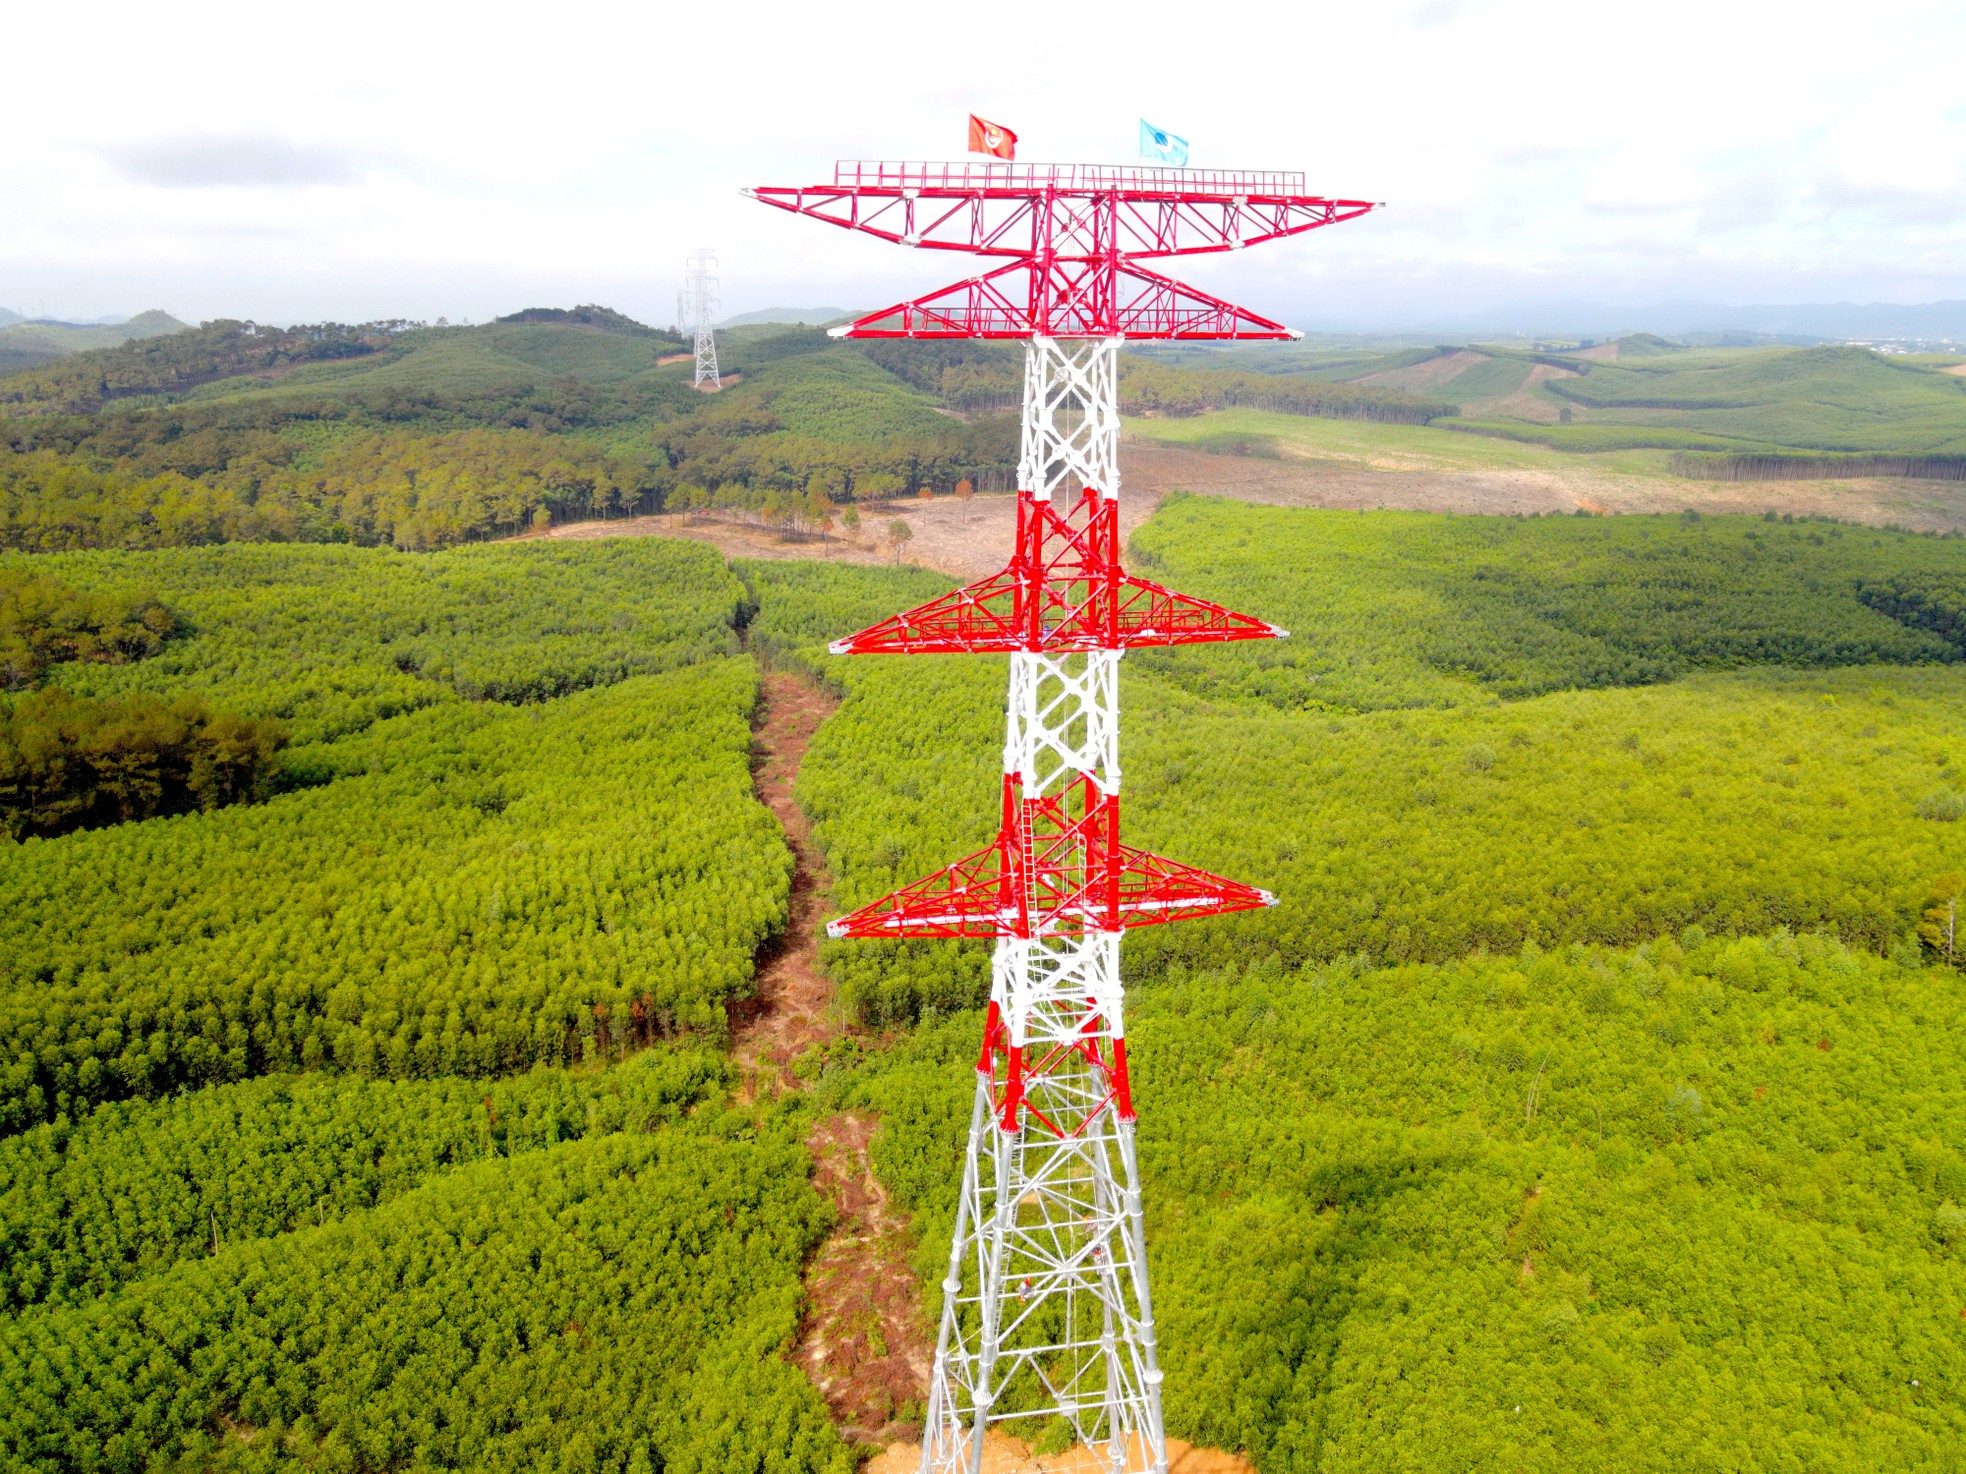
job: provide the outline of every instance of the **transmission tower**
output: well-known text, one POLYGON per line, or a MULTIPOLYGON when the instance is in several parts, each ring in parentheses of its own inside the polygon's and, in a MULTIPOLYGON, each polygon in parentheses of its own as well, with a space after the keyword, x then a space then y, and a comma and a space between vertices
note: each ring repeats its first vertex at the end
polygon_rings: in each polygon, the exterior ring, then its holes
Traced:
POLYGON ((684 291, 679 300, 679 315, 686 330, 693 331, 695 363, 694 386, 701 390, 706 384, 713 390, 721 388, 712 321, 719 304, 716 293, 718 279, 709 273, 718 265, 716 254, 708 248, 703 248, 687 259, 684 291))
POLYGON ((1142 260, 1236 249, 1358 217, 1372 204, 1307 195, 1300 174, 1049 165, 843 162, 829 184, 746 191, 764 203, 901 244, 1002 258, 984 274, 832 330, 838 336, 1024 339, 1024 394, 1015 551, 1006 570, 832 644, 833 653, 998 652, 1011 661, 999 833, 993 845, 828 925, 832 938, 991 937, 996 945, 960 1201, 946 1277, 921 1464, 924 1474, 979 1474, 988 1430, 1038 1432, 1069 1422, 1087 1471, 1165 1474, 1166 1453, 1123 1020, 1119 941, 1126 928, 1274 905, 1271 894, 1121 843, 1117 668, 1125 649, 1282 636, 1275 626, 1126 574, 1119 561, 1117 355, 1122 340, 1294 338, 1283 326, 1148 269, 1142 260))

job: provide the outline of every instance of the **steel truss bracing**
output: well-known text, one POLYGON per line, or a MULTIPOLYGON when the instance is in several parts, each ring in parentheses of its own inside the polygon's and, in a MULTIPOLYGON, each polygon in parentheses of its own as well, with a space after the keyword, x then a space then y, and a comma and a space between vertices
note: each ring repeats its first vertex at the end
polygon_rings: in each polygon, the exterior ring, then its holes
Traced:
POLYGON ((979 1474, 991 1430, 1070 1440, 1087 1474, 1165 1474, 1167 1460, 1124 1028, 1119 943, 1125 928, 1274 905, 1268 893, 1121 843, 1118 666, 1127 648, 1279 637, 1276 626, 1125 574, 1119 541, 1117 352, 1123 337, 1279 337, 1288 329, 1131 264, 1134 258, 1230 249, 1354 217, 1370 205, 1303 195, 1301 176, 1056 166, 840 164, 831 186, 750 191, 759 200, 902 243, 1013 258, 996 272, 839 329, 853 336, 1020 337, 1027 341, 1016 543, 1006 570, 834 643, 834 653, 1007 652, 1010 668, 999 835, 991 846, 829 924, 834 938, 989 937, 996 943, 959 1210, 948 1263, 920 1468, 927 1474, 979 1474))
POLYGON ((869 315, 835 333, 864 337, 1125 337, 1166 339, 1281 338, 1296 336, 1285 326, 1142 266, 1148 260, 1238 250, 1355 218, 1375 207, 1369 202, 1307 195, 1301 174, 1044 165, 853 164, 839 164, 832 183, 798 187, 761 187, 747 193, 766 204, 901 244, 1003 259, 1003 264, 940 291, 869 315))
POLYGON ((686 263, 686 283, 683 296, 684 326, 693 332, 695 369, 694 387, 715 389, 721 387, 712 322, 718 303, 716 292, 719 280, 711 274, 717 264, 717 256, 705 247, 692 255, 686 263))

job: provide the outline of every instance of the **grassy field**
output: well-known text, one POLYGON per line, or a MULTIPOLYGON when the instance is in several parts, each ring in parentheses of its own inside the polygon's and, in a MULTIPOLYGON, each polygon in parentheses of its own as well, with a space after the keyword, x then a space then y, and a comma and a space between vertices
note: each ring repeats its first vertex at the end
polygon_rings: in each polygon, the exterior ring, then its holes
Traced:
POLYGON ((1579 457, 1541 444, 1478 435, 1437 426, 1384 425, 1350 420, 1333 420, 1244 409, 1232 409, 1186 418, 1126 418, 1125 433, 1144 439, 1204 449, 1279 453, 1377 469, 1451 472, 1528 470, 1572 474, 1581 466, 1609 475, 1661 476, 1667 474, 1668 450, 1624 449, 1579 457))
POLYGON ((1931 454, 1966 454, 1966 380, 1854 347, 1825 348, 1701 351, 1637 360, 1594 363, 1585 377, 1549 381, 1547 392, 1580 410, 1581 422, 1600 425, 1668 426, 1748 441, 1827 451, 1889 451, 1931 454))
POLYGON ((1776 449, 1940 455, 1966 454, 1966 381, 1954 372, 1956 355, 1886 356, 1857 346, 1688 348, 1648 335, 1570 352, 1531 351, 1521 346, 1401 347, 1378 354, 1328 349, 1294 349, 1287 353, 1191 353, 1183 360, 1193 365, 1304 373, 1459 403, 1458 423, 1579 453, 1650 447, 1743 451, 1776 449))

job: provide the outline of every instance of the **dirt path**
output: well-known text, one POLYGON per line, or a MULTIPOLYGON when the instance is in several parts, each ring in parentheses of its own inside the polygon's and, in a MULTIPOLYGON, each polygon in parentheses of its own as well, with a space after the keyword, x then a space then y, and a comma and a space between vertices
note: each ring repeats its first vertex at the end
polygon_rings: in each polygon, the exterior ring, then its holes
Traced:
POLYGON ((880 1127, 875 1116, 851 1112, 823 1120, 806 1140, 818 1163, 815 1182, 841 1213, 839 1224, 806 1270, 808 1308, 794 1357, 823 1396, 848 1442, 884 1446, 920 1438, 920 1408, 926 1397, 932 1366, 932 1343, 922 1318, 920 1283, 909 1263, 908 1217, 894 1208, 871 1164, 869 1148, 880 1127))
MULTIPOLYGON (((881 1445, 919 1435, 918 1411, 927 1389, 932 1345, 922 1318, 919 1282, 909 1264, 907 1218, 892 1206, 868 1155, 880 1122, 872 1115, 850 1113, 818 1120, 805 1141, 817 1164, 813 1184, 831 1200, 839 1215, 836 1227, 806 1269, 807 1308, 792 1357, 821 1392, 836 1423, 850 1442, 881 1445)), ((802 1089, 790 1066, 809 1047, 823 1044, 842 1030, 830 984, 818 965, 817 942, 830 896, 830 879, 792 792, 798 769, 814 732, 839 704, 809 681, 786 671, 764 674, 755 740, 754 784, 784 831, 795 860, 788 923, 779 944, 758 964, 756 995, 731 1009, 732 1053, 748 1096, 763 1088, 802 1089)))
POLYGON ((837 1032, 830 984, 817 967, 817 939, 831 885, 803 814, 793 798, 793 786, 810 738, 839 703, 809 681, 787 672, 771 671, 762 676, 759 719, 754 733, 754 782, 757 794, 777 818, 795 858, 787 927, 775 947, 758 962, 756 994, 730 1008, 732 1053, 749 1091, 767 1076, 784 1088, 796 1085, 788 1067, 807 1047, 825 1042, 837 1032))

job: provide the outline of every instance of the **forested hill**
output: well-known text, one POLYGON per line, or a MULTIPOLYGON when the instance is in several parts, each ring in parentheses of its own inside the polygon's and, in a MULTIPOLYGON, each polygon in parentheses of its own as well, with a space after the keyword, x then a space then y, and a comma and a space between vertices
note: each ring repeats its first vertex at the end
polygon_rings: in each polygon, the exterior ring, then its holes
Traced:
POLYGON ((189 331, 88 350, 0 381, 0 412, 11 414, 84 414, 120 398, 180 394, 208 383, 253 373, 275 373, 303 363, 367 356, 384 350, 401 324, 374 323, 351 327, 333 323, 286 329, 261 326, 250 322, 219 320, 189 331))
MULTIPOLYGON (((74 355, 0 381, 0 546, 36 550, 156 547, 244 540, 344 541, 419 549, 523 531, 547 522, 662 510, 680 492, 688 505, 766 511, 789 507, 810 522, 845 502, 970 485, 1007 491, 1014 475, 1021 358, 1003 345, 838 343, 816 328, 763 324, 722 334, 723 392, 695 392, 682 340, 601 306, 526 309, 477 328, 386 322, 279 329, 227 320, 165 338, 74 355)), ((1169 369, 1129 359, 1122 394, 1143 413, 1180 415, 1245 403, 1294 413, 1418 423, 1452 408, 1391 389, 1339 385, 1302 377, 1169 369)))
POLYGON ((677 487, 701 488, 703 499, 753 507, 772 494, 849 498, 1007 479, 1015 458, 1015 429, 999 417, 970 423, 858 351, 803 328, 735 334, 724 349, 729 384, 718 396, 692 390, 680 340, 600 307, 529 310, 474 328, 383 323, 274 330, 223 322, 169 339, 77 356, 0 382, 0 545, 32 550, 189 545, 241 540, 340 541, 422 548, 522 531, 547 521, 658 510, 677 487))
POLYGON ((149 310, 118 324, 89 325, 24 319, 0 310, 0 375, 12 374, 84 350, 115 347, 130 341, 189 331, 189 326, 161 310, 149 310))

